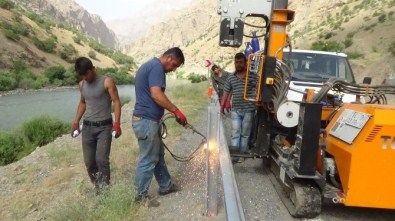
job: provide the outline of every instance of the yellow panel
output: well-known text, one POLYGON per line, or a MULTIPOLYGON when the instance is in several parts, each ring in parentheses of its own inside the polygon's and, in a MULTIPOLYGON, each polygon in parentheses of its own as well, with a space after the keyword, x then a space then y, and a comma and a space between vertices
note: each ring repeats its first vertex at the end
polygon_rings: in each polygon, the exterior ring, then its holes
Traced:
POLYGON ((349 109, 365 113, 371 114, 372 116, 355 139, 352 144, 348 144, 333 136, 328 134, 327 141, 327 152, 331 154, 335 159, 345 195, 345 205, 352 206, 395 209, 395 178, 394 174, 395 168, 395 142, 395 110, 392 106, 382 105, 345 104, 335 116, 326 129, 328 132, 345 109, 349 109), (384 135, 387 139, 383 139, 384 135))

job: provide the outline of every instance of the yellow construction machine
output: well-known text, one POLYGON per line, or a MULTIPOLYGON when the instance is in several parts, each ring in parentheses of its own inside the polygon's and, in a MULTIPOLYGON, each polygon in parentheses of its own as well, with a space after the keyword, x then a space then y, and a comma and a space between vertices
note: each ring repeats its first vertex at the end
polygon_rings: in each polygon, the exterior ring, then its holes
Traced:
POLYGON ((287 25, 293 21, 295 12, 288 8, 288 0, 218 0, 218 13, 221 17, 220 24, 219 45, 227 47, 240 47, 243 42, 243 36, 251 37, 245 31, 245 26, 260 27, 263 34, 263 49, 248 56, 248 69, 245 87, 245 99, 255 103, 257 107, 254 135, 256 142, 253 152, 255 157, 266 158, 275 179, 280 185, 276 185, 281 198, 291 214, 296 217, 314 217, 320 214, 322 203, 333 203, 347 206, 391 209, 395 209, 395 124, 395 106, 387 105, 387 96, 395 94, 395 88, 391 86, 369 86, 369 78, 362 84, 356 84, 353 75, 346 75, 351 71, 345 54, 308 51, 293 53, 290 36, 286 33, 287 25), (264 21, 264 25, 256 25, 246 22, 247 17, 256 17, 264 21), (288 96, 292 93, 299 93, 301 100, 293 100, 288 96), (345 96, 353 96, 352 100, 345 101, 345 96), (303 85, 308 89, 300 90, 303 85), (295 89, 290 86, 300 86, 295 89))

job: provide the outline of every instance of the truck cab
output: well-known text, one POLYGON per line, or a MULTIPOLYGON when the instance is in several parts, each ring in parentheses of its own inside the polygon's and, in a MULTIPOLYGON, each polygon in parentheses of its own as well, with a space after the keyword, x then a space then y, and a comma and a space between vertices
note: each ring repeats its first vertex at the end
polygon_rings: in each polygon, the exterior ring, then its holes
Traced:
MULTIPOLYGON (((291 53, 287 50, 284 50, 284 54, 283 58, 294 70, 291 80, 290 89, 287 96, 289 100, 296 101, 301 101, 303 96, 302 92, 307 88, 314 88, 317 93, 324 83, 329 79, 335 77, 339 78, 350 83, 355 83, 355 78, 354 76, 346 54, 342 53, 308 50, 293 49, 291 53)), ((333 91, 333 95, 337 96, 343 102, 349 103, 355 101, 355 96, 347 94, 338 94, 333 91)))

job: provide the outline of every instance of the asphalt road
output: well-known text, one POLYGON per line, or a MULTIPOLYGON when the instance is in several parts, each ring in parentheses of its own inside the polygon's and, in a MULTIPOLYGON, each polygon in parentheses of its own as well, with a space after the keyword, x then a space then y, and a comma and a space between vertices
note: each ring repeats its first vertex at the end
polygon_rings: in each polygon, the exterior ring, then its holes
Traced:
MULTIPOLYGON (((269 177, 270 170, 264 165, 262 159, 254 158, 256 159, 250 158, 241 163, 234 164, 234 171, 244 211, 244 214, 247 221, 256 221, 260 220, 281 221, 306 220, 323 221, 391 221, 395 220, 395 210, 374 209, 364 208, 347 207, 342 205, 336 205, 332 204, 328 205, 323 205, 321 213, 319 216, 312 219, 301 219, 293 218, 289 213, 287 209, 282 202, 273 185, 269 177)), ((228 117, 227 120, 224 124, 228 134, 230 130, 230 120, 228 117)))
POLYGON ((250 221, 265 220, 282 221, 299 220, 332 221, 391 221, 395 220, 395 210, 374 209, 364 208, 347 207, 340 205, 323 205, 321 213, 318 217, 311 219, 297 219, 292 217, 280 199, 274 187, 269 178, 270 171, 263 166, 262 159, 247 159, 245 162, 236 164, 234 166, 234 170, 244 210, 246 220, 250 221))

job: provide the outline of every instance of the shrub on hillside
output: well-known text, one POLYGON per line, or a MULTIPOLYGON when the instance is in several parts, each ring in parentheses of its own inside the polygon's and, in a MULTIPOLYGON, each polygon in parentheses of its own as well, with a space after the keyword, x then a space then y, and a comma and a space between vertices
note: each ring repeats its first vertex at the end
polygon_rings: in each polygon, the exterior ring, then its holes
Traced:
POLYGON ((21 132, 27 140, 29 142, 35 146, 42 146, 49 143, 53 141, 58 137, 69 132, 70 126, 68 123, 62 121, 58 118, 46 115, 35 117, 28 121, 23 124, 22 123, 21 132))
POLYGON ((17 160, 18 153, 23 150, 23 141, 21 137, 12 132, 8 132, 2 131, 4 132, 0 132, 0 165, 5 165, 13 162, 17 160))
POLYGON ((113 53, 113 50, 103 45, 92 39, 90 39, 89 44, 90 47, 99 52, 103 54, 109 56, 107 57, 111 57, 113 53))
POLYGON ((13 162, 20 159, 25 156, 29 155, 37 146, 42 146, 49 143, 54 141, 58 137, 69 132, 69 123, 64 122, 57 118, 46 115, 35 117, 30 120, 26 122, 19 128, 12 132, 0 131, 0 165, 5 165, 13 162))
POLYGON ((84 40, 84 38, 81 34, 77 34, 74 36, 73 37, 74 42, 81 45, 83 40, 84 40))
POLYGON ((76 85, 80 80, 80 79, 76 73, 75 72, 73 68, 73 67, 69 68, 64 74, 63 85, 76 85))
POLYGON ((346 38, 344 42, 342 43, 345 45, 345 49, 346 48, 350 47, 353 43, 353 42, 352 38, 346 38))
MULTIPOLYGON (((15 73, 17 73, 28 70, 29 69, 29 65, 23 60, 21 59, 17 59, 19 60, 14 61, 12 67, 12 71, 15 73)), ((17 80, 19 80, 18 78, 17 80)))
POLYGON ((14 3, 10 1, 6 0, 0 0, 0 7, 4 9, 9 10, 15 7, 14 3))
POLYGON ((71 62, 75 59, 75 55, 77 55, 77 51, 75 47, 71 44, 64 44, 63 46, 62 44, 63 50, 59 51, 59 54, 61 58, 69 62, 71 62))
POLYGON ((24 25, 19 22, 15 22, 11 23, 4 21, 0 23, 0 25, 2 28, 3 32, 6 36, 8 38, 16 41, 20 39, 20 35, 24 36, 28 36, 29 32, 29 29, 24 25))
POLYGON ((42 41, 36 37, 32 37, 34 38, 32 40, 34 45, 39 49, 46 52, 50 53, 54 52, 54 50, 56 46, 56 39, 52 37, 51 37, 47 39, 42 41))
POLYGON ((191 72, 188 76, 188 80, 191 80, 192 83, 199 83, 203 81, 206 81, 207 79, 207 77, 203 75, 192 73, 191 72))
POLYGON ((95 52, 91 50, 91 51, 88 52, 88 56, 93 59, 96 59, 96 53, 95 52))
POLYGON ((392 41, 390 45, 388 51, 389 49, 389 53, 390 51, 392 55, 395 56, 395 41, 392 41))
POLYGON ((44 71, 44 75, 48 78, 50 83, 53 83, 56 79, 61 80, 63 80, 65 78, 65 74, 66 70, 63 66, 53 66, 48 68, 44 71))
POLYGON ((5 38, 7 38, 14 41, 19 41, 20 39, 20 38, 19 34, 16 33, 9 29, 3 28, 2 29, 3 34, 7 37, 5 38))
POLYGON ((364 57, 363 54, 362 54, 358 52, 348 52, 346 53, 347 55, 350 60, 352 59, 356 59, 364 57))
POLYGON ((38 25, 42 28, 46 30, 50 30, 51 26, 55 26, 55 23, 53 21, 47 20, 46 20, 36 13, 34 12, 28 12, 26 15, 28 18, 32 20, 38 25))
POLYGON ((386 18, 386 14, 382 14, 378 17, 378 21, 381 23, 385 22, 386 18))
POLYGON ((343 46, 339 43, 335 41, 318 41, 313 43, 311 49, 314 50, 327 51, 334 52, 338 52, 343 50, 343 46))
POLYGON ((27 78, 23 78, 19 81, 18 86, 19 88, 28 89, 39 89, 44 87, 49 84, 49 79, 44 76, 33 76, 35 77, 27 78))
POLYGON ((102 74, 104 75, 112 78, 117 85, 127 84, 131 84, 134 83, 134 77, 129 74, 124 72, 120 72, 119 71, 115 72, 107 72, 102 74))
POLYGON ((133 58, 127 55, 123 54, 119 52, 114 52, 114 53, 111 57, 113 60, 120 64, 134 64, 134 62, 133 58))
POLYGON ((0 72, 0 91, 7 91, 12 90, 16 88, 17 84, 15 77, 13 76, 9 73, 4 73, 0 72))

